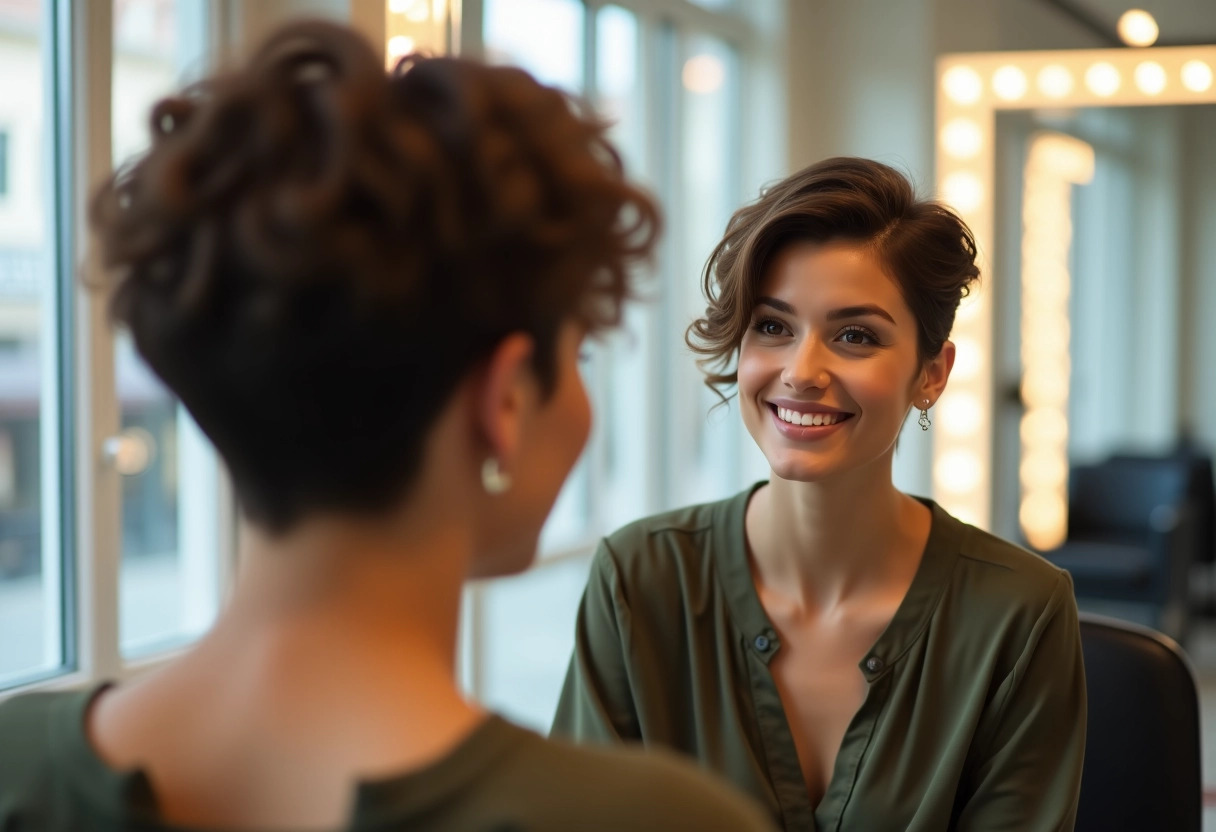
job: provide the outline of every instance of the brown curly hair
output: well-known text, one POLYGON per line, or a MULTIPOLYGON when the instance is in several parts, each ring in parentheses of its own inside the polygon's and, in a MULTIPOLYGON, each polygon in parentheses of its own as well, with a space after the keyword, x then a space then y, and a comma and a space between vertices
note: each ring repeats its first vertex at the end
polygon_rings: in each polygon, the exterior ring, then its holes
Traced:
POLYGON ((708 303, 705 315, 692 323, 686 333, 686 343, 700 358, 707 385, 719 395, 737 382, 735 358, 752 316, 761 285, 774 258, 792 242, 846 240, 867 245, 897 283, 918 324, 918 353, 921 361, 938 356, 952 328, 957 307, 979 276, 974 238, 969 228, 952 210, 937 201, 918 199, 908 178, 895 169, 873 160, 851 157, 833 157, 810 166, 763 191, 758 200, 736 211, 703 269, 702 284, 708 303))
POLYGON ((345 27, 319 20, 291 24, 271 36, 242 68, 215 76, 160 102, 151 113, 152 150, 106 182, 93 197, 92 217, 106 264, 116 275, 111 309, 148 363, 182 401, 225 458, 247 516, 274 531, 284 531, 310 510, 379 513, 403 497, 419 466, 427 430, 462 378, 510 332, 528 332, 536 343, 534 367, 548 395, 556 377, 555 341, 562 323, 575 318, 592 331, 618 324, 636 262, 649 256, 659 229, 659 211, 649 196, 625 180, 619 155, 605 139, 605 126, 558 91, 542 86, 522 70, 457 59, 410 56, 388 74, 367 41, 345 27))

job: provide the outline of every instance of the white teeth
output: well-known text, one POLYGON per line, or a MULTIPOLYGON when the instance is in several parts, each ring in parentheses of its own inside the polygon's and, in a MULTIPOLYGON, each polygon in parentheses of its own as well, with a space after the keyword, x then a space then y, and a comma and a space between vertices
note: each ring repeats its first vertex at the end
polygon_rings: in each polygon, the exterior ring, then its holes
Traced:
POLYGON ((805 413, 777 406, 777 414, 781 420, 794 425, 805 426, 819 426, 836 424, 842 418, 842 414, 826 413, 805 413))

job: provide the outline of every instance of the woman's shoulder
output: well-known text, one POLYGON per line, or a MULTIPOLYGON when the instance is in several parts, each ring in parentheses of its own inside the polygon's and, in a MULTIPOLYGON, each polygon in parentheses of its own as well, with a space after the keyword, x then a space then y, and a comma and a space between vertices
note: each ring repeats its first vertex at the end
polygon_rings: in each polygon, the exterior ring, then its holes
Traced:
POLYGON ((966 597, 978 613, 1003 617, 1013 613, 1034 616, 1052 612, 1062 605, 1076 606, 1072 596, 1072 583, 1069 574, 1040 555, 1004 538, 956 519, 935 504, 935 523, 941 522, 950 526, 950 533, 940 536, 951 550, 949 554, 958 558, 950 582, 959 594, 966 597))
POLYGON ((73 747, 76 734, 82 731, 84 711, 101 686, 87 690, 27 693, 15 696, 0 703, 0 828, 8 828, 6 823, 13 814, 44 809, 54 797, 54 779, 60 765, 75 762, 59 759, 57 753, 73 747))
POLYGON ((748 497, 755 490, 755 486, 744 491, 720 500, 681 507, 652 515, 628 523, 603 539, 606 547, 619 557, 629 557, 658 547, 687 545, 713 537, 728 535, 735 526, 741 530, 748 497))
POLYGON ((739 794, 716 776, 700 769, 691 761, 664 750, 625 746, 605 747, 575 745, 559 740, 542 739, 522 729, 516 729, 524 738, 511 765, 500 767, 505 779, 500 783, 508 794, 517 795, 530 789, 538 793, 531 805, 539 810, 533 828, 554 828, 660 830, 679 828, 714 830, 771 830, 772 822, 758 805, 739 794))
POLYGON ((665 575, 682 575, 685 579, 694 574, 708 578, 712 573, 712 562, 717 558, 730 556, 729 548, 744 546, 744 512, 754 487, 724 499, 674 509, 639 519, 623 526, 603 539, 596 554, 596 569, 625 583, 643 582, 649 584, 665 575))

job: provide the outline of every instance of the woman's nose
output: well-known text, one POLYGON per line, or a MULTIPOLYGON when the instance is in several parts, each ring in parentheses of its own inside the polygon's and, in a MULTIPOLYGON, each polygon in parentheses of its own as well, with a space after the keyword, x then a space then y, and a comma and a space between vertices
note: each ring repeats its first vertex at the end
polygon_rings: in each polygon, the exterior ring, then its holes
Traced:
POLYGON ((826 388, 830 382, 830 374, 828 370, 826 351, 816 338, 808 338, 799 344, 790 361, 782 372, 782 382, 794 390, 826 388))

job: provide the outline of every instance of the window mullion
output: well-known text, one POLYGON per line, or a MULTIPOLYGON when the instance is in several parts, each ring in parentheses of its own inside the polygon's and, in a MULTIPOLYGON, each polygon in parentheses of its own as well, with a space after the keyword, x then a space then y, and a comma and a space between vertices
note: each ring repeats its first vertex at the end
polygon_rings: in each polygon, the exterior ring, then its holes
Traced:
POLYGON ((121 485, 117 471, 104 460, 105 441, 119 432, 119 412, 115 379, 113 332, 108 320, 106 295, 91 289, 105 281, 100 259, 88 226, 88 204, 93 191, 111 171, 112 2, 60 2, 67 24, 70 71, 67 78, 71 120, 68 188, 60 218, 71 236, 69 256, 64 263, 67 295, 73 299, 75 330, 76 566, 77 570, 76 623, 79 668, 87 679, 116 678, 121 668, 119 640, 119 572, 121 549, 121 485))

